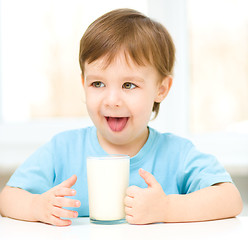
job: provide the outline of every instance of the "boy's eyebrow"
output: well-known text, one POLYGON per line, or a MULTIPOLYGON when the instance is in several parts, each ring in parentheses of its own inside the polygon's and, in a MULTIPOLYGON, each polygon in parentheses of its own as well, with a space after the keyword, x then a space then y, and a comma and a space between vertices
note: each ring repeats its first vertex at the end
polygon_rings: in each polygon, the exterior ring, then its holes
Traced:
MULTIPOLYGON (((125 77, 124 76, 123 81, 133 81, 144 82, 144 79, 140 77, 136 76, 126 76, 128 77, 125 77)), ((97 80, 95 79, 100 80, 104 80, 104 78, 102 76, 98 75, 87 75, 86 78, 86 80, 97 80)))
POLYGON ((122 79, 125 81, 135 81, 144 82, 144 79, 140 77, 136 76, 129 76, 122 79))
POLYGON ((95 79, 99 80, 103 80, 104 78, 98 75, 86 75, 86 80, 97 80, 95 79))

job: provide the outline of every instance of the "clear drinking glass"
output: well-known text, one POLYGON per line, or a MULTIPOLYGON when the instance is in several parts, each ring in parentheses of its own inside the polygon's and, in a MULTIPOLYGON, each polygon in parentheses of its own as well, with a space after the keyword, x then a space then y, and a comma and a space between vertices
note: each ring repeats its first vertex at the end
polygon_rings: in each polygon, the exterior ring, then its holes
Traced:
POLYGON ((130 157, 127 155, 106 155, 108 156, 96 157, 87 157, 87 176, 88 184, 89 206, 90 221, 94 223, 105 224, 113 224, 125 222, 124 198, 126 194, 126 190, 129 184, 129 179, 130 157))

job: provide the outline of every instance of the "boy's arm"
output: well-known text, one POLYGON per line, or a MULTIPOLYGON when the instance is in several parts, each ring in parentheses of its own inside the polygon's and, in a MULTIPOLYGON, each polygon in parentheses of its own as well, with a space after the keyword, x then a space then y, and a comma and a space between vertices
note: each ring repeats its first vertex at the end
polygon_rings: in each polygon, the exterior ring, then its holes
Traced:
POLYGON ((233 217, 239 214, 242 209, 242 200, 236 187, 231 183, 222 183, 196 191, 192 193, 183 195, 176 194, 170 195, 166 195, 161 187, 152 174, 141 169, 140 170, 140 175, 145 180, 149 188, 143 189, 133 186, 129 187, 127 191, 127 195, 125 199, 125 203, 126 217, 128 222, 134 224, 144 224, 156 222, 179 222, 202 221, 233 217))
POLYGON ((35 197, 35 195, 28 192, 24 190, 7 186, 6 185, 0 194, 0 214, 3 216, 18 219, 30 221, 37 221, 34 216, 32 209, 33 201, 35 197))
POLYGON ((167 196, 167 202, 169 211, 167 216, 165 216, 165 221, 170 222, 175 222, 180 221, 184 222, 195 221, 202 221, 220 219, 238 216, 242 209, 242 200, 238 191, 236 187, 231 183, 220 183, 215 185, 208 187, 189 194, 183 195, 171 195, 167 196))
POLYGON ((42 194, 32 194, 22 189, 6 186, 0 194, 0 214, 4 216, 27 221, 39 221, 59 226, 64 226, 72 224, 70 220, 60 219, 63 218, 74 218, 78 216, 77 212, 65 209, 62 207, 79 207, 81 203, 77 200, 65 198, 65 196, 74 196, 77 191, 70 189, 75 183, 78 178, 74 175, 65 181, 46 192, 42 194))

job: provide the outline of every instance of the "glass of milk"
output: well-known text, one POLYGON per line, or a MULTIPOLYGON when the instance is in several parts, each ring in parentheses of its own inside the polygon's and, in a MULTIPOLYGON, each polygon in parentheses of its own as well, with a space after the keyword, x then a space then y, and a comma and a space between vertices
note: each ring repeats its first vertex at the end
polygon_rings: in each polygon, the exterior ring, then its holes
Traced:
POLYGON ((88 185, 89 205, 90 221, 94 223, 105 224, 113 224, 125 222, 124 200, 129 183, 129 179, 130 157, 127 155, 109 155, 101 157, 87 157, 87 175, 88 185))

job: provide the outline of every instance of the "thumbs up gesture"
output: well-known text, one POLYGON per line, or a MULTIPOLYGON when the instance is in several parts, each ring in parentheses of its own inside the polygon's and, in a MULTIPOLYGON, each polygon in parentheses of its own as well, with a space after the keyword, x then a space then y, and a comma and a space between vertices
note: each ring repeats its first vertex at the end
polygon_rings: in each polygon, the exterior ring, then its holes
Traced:
POLYGON ((130 186, 127 190, 127 194, 124 201, 125 205, 126 219, 130 224, 145 224, 157 222, 163 222, 163 216, 164 212, 163 209, 165 208, 166 200, 166 195, 163 190, 161 186, 152 174, 142 169, 139 169, 139 174, 144 180, 148 186, 147 188, 143 189, 136 186, 130 186))
POLYGON ((77 179, 76 175, 71 176, 71 177, 60 184, 52 188, 46 192, 40 195, 38 194, 34 196, 33 204, 34 218, 39 221, 59 226, 67 226, 71 224, 71 220, 67 219, 60 219, 63 218, 74 218, 78 216, 78 213, 75 211, 65 209, 62 207, 79 207, 81 203, 77 200, 73 199, 65 198, 65 196, 74 196, 76 193, 76 191, 70 188, 76 183, 77 179))

